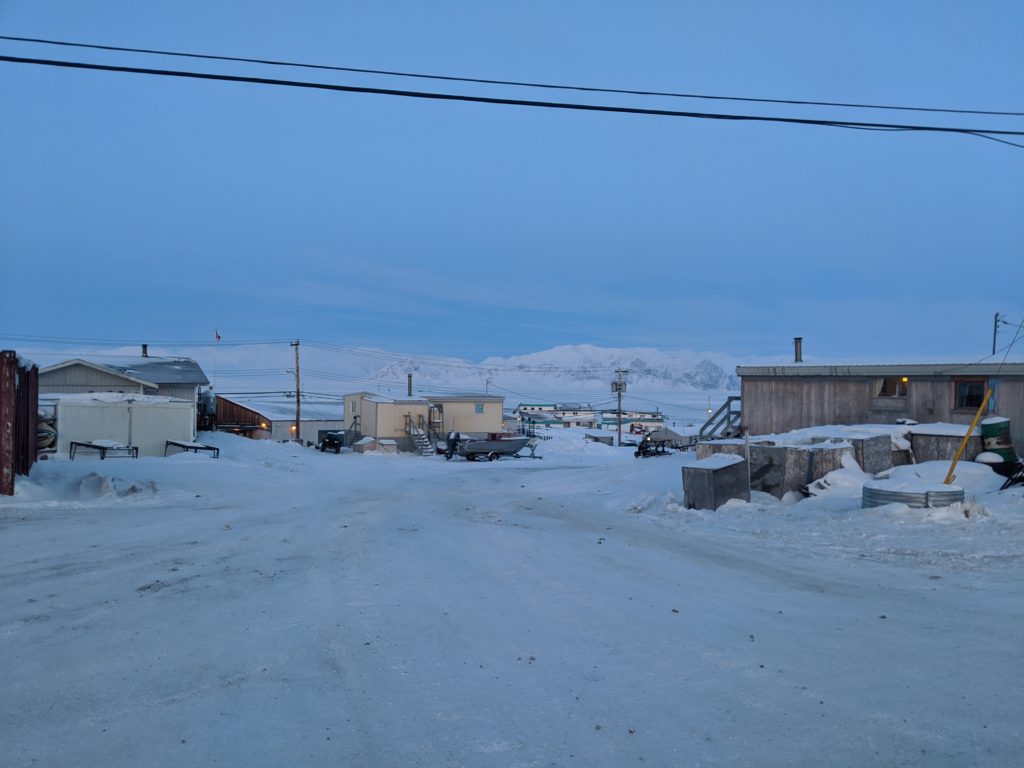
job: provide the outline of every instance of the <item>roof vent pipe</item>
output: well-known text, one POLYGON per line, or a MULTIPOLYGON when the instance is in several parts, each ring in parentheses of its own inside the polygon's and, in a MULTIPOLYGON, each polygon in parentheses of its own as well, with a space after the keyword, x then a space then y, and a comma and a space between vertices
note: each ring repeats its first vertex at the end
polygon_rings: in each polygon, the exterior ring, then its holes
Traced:
POLYGON ((148 344, 144 343, 141 345, 142 349, 142 357, 148 357, 148 344))
POLYGON ((794 363, 803 363, 802 354, 802 337, 794 337, 793 341, 794 343, 794 363))

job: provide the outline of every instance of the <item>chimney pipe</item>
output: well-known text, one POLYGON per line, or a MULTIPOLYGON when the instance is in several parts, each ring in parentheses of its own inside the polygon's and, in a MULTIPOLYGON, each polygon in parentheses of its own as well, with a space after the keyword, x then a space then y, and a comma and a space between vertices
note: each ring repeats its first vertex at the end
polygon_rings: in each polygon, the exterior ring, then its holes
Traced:
POLYGON ((802 355, 802 337, 794 337, 793 341, 794 343, 794 362, 799 363, 803 362, 802 355))
POLYGON ((412 399, 413 393, 413 388, 412 381, 413 377, 412 373, 407 373, 407 396, 412 399))
POLYGON ((148 357, 148 344, 144 343, 140 346, 142 346, 142 357, 148 357))

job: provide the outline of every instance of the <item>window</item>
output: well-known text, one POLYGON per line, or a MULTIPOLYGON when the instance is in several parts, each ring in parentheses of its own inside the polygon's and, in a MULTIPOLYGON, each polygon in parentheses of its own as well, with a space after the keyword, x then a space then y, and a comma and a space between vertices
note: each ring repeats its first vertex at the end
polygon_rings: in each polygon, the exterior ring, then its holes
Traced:
POLYGON ((973 379, 971 380, 954 380, 954 404, 955 409, 964 409, 968 410, 977 409, 981 404, 984 398, 986 383, 986 379, 973 379))
POLYGON ((883 398, 904 398, 907 396, 908 384, 908 377, 903 376, 901 377, 889 377, 875 380, 874 397, 883 398))
POLYGON ((483 414, 484 412, 484 404, 482 403, 476 403, 474 408, 476 414, 483 414))

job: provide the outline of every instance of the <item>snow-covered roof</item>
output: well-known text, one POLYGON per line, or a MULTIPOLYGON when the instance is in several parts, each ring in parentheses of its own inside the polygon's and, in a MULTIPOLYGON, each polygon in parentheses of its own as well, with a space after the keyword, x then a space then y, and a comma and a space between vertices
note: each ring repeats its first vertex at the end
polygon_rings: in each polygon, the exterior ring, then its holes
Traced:
POLYGON ((422 399, 412 398, 396 398, 384 395, 376 394, 371 394, 363 397, 363 399, 371 402, 380 404, 401 403, 427 405, 427 401, 422 399))
POLYGON ((475 393, 458 393, 460 394, 440 395, 428 395, 427 399, 433 402, 477 401, 475 402, 486 401, 497 401, 504 402, 504 396, 475 393))
MULTIPOLYGON (((263 416, 270 421, 295 421, 295 400, 283 398, 249 398, 242 396, 228 396, 218 395, 222 399, 249 409, 263 416)), ((301 421, 343 421, 343 406, 341 402, 312 401, 304 399, 300 402, 301 421)))
POLYGON ((193 401, 163 396, 131 393, 95 392, 97 393, 48 393, 40 397, 41 400, 54 401, 81 404, 106 404, 126 402, 144 404, 156 404, 179 403, 194 405, 193 401))
POLYGON ((688 466, 702 469, 715 470, 724 468, 744 461, 743 457, 733 454, 719 453, 694 462, 688 466))
POLYGON ((903 376, 913 377, 954 376, 1024 376, 1024 363, 975 362, 969 363, 947 362, 918 363, 834 364, 796 364, 772 366, 736 366, 736 374, 741 377, 868 377, 903 376))

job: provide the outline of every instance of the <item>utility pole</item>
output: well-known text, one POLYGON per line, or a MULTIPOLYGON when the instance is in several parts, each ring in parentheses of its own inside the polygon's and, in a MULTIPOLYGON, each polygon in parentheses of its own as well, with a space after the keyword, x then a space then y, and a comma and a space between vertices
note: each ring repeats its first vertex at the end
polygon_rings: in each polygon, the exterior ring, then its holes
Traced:
POLYGON ((612 391, 617 394, 617 424, 618 438, 617 443, 620 448, 622 444, 621 434, 622 432, 622 394, 627 386, 622 376, 629 371, 622 369, 617 369, 617 380, 612 382, 612 391))
POLYGON ((297 339, 289 345, 295 348, 295 441, 301 443, 300 431, 301 427, 300 382, 299 351, 301 340, 297 339))
POLYGON ((1000 319, 1000 313, 996 312, 995 314, 993 331, 992 352, 993 357, 996 353, 997 341, 997 332, 1000 319))

